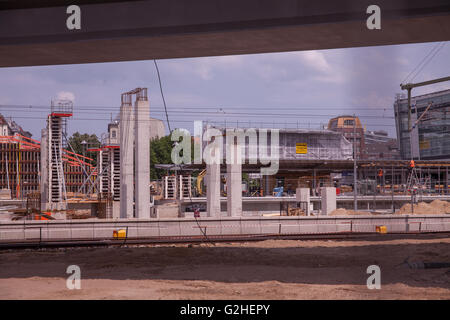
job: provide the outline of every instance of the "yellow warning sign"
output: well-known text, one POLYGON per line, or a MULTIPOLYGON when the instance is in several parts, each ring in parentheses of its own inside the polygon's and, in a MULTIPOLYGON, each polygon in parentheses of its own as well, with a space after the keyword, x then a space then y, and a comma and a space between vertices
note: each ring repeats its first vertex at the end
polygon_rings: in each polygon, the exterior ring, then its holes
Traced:
POLYGON ((430 147, 430 142, 427 140, 421 140, 423 141, 419 141, 419 147, 421 150, 424 149, 429 149, 430 147))
POLYGON ((307 154, 307 143, 296 143, 296 154, 307 154))

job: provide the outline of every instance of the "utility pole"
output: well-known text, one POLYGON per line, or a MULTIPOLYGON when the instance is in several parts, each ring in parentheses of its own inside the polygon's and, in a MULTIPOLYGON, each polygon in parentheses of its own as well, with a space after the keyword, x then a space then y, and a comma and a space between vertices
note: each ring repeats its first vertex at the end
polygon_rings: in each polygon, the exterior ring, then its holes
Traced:
POLYGON ((354 210, 356 213, 357 209, 357 172, 356 153, 357 155, 356 148, 356 118, 354 113, 353 118, 353 148, 354 168, 353 172, 354 180, 354 185, 353 189, 354 197, 354 210))

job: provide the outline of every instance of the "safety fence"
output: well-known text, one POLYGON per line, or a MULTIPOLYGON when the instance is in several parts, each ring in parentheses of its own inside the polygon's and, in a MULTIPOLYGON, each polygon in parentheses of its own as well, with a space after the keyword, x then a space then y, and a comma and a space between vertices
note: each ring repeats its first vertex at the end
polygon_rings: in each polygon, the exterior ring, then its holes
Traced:
POLYGON ((176 237, 220 237, 259 236, 320 235, 374 233, 379 232, 380 227, 388 233, 411 233, 450 232, 450 215, 395 215, 379 215, 381 216, 335 217, 259 217, 235 218, 202 218, 135 220, 129 219, 124 220, 80 221, 39 221, 5 222, 0 223, 0 243, 27 241, 31 242, 92 240, 96 241, 108 239, 152 239, 176 237))

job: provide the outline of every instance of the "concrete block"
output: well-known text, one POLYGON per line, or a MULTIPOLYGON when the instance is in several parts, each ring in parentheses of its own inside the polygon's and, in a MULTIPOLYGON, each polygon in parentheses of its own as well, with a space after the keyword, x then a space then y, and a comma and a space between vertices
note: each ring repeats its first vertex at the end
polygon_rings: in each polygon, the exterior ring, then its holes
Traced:
POLYGON ((180 226, 180 222, 178 221, 160 221, 159 224, 160 232, 160 236, 180 236, 181 234, 180 226))
POLYGON ((94 230, 92 226, 88 225, 84 226, 73 226, 72 229, 72 238, 75 239, 93 239, 94 237, 94 230))
POLYGON ((221 229, 221 234, 224 235, 230 235, 241 234, 241 227, 240 220, 227 220, 229 219, 220 221, 221 229))
POLYGON ((260 220, 256 219, 254 220, 241 220, 240 222, 241 226, 241 230, 242 234, 260 234, 261 232, 261 224, 260 220))
POLYGON ((169 204, 159 205, 155 206, 156 213, 156 217, 159 218, 178 218, 180 213, 180 208, 178 204, 176 203, 171 203, 169 204))
POLYGON ((137 236, 140 237, 158 237, 160 233, 159 232, 158 224, 156 223, 154 224, 139 225, 137 232, 137 236))
POLYGON ((310 202, 310 189, 308 188, 297 188, 296 191, 296 201, 299 202, 310 202))
POLYGON ((221 208, 220 197, 220 164, 208 164, 206 166, 207 174, 206 172, 207 202, 207 212, 209 217, 220 217, 221 208))
POLYGON ((70 230, 63 228, 51 228, 47 230, 46 230, 45 234, 47 239, 65 239, 70 238, 70 230))
POLYGON ((10 230, 5 230, 3 228, 0 232, 0 240, 24 240, 24 234, 23 230, 16 229, 10 230))
POLYGON ((95 239, 100 238, 112 238, 113 236, 113 231, 116 229, 111 226, 112 227, 98 227, 96 226, 94 234, 95 239))
POLYGON ((325 187, 321 188, 321 198, 322 208, 321 215, 329 215, 332 211, 336 209, 336 188, 332 187, 325 187))
POLYGON ((334 224, 320 224, 316 227, 318 227, 318 233, 324 233, 322 234, 329 233, 336 233, 337 231, 337 226, 334 224))
POLYGON ((312 224, 300 224, 299 227, 299 233, 302 234, 317 234, 318 232, 318 225, 312 224))
POLYGON ((198 236, 203 235, 202 230, 205 232, 205 226, 206 228, 206 234, 208 234, 208 227, 202 221, 198 221, 198 224, 195 220, 193 221, 184 221, 180 223, 180 234, 183 236, 198 236))
POLYGON ((278 234, 279 232, 280 225, 279 221, 275 221, 271 220, 267 221, 261 220, 261 233, 264 234, 278 234))
POLYGON ((112 217, 113 219, 117 219, 120 218, 120 201, 113 201, 112 204, 112 217))

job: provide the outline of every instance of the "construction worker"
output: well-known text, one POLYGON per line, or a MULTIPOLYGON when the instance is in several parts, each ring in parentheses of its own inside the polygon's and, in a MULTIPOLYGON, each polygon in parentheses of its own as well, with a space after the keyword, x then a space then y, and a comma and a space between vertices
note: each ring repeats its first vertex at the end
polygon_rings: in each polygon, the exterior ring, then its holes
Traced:
POLYGON ((411 160, 410 163, 410 167, 411 169, 415 167, 415 163, 414 160, 411 160))

